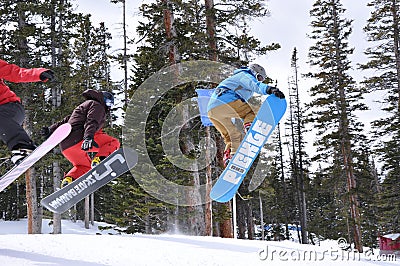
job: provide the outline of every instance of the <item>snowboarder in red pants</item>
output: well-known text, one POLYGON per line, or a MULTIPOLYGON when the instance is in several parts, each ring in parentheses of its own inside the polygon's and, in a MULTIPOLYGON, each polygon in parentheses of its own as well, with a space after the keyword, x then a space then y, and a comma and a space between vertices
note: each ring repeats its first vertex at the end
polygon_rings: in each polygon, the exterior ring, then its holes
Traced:
POLYGON ((36 146, 26 132, 22 126, 22 124, 25 118, 25 110, 21 103, 21 99, 4 83, 4 80, 16 83, 27 82, 35 82, 40 81, 44 82, 54 80, 54 75, 53 71, 43 68, 33 68, 29 69, 20 67, 14 64, 10 64, 5 61, 0 59, 0 139, 7 145, 8 149, 12 151, 12 155, 11 160, 14 164, 18 164, 37 147, 36 146))
POLYGON ((114 96, 109 92, 92 90, 88 89, 82 95, 87 99, 83 103, 76 107, 70 116, 65 117, 62 121, 57 122, 48 128, 44 127, 41 134, 49 136, 57 127, 64 123, 68 123, 72 125, 72 130, 69 136, 60 143, 60 147, 63 155, 67 159, 72 163, 73 167, 65 176, 60 187, 64 187, 87 172, 102 160, 120 147, 120 143, 117 139, 106 134, 102 129, 106 120, 106 115, 110 110, 114 103, 114 96), (88 152, 95 152, 96 156, 92 159, 89 157, 88 152))

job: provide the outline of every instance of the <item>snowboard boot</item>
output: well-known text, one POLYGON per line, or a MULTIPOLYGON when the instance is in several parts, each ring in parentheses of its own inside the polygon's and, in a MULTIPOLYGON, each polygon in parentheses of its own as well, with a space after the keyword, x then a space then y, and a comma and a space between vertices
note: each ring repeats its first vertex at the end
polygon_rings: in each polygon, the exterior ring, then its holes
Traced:
POLYGON ((229 161, 230 161, 232 157, 231 153, 231 149, 228 149, 224 151, 223 159, 224 165, 225 169, 229 163, 229 161))
POLYGON ((91 168, 93 168, 99 164, 100 162, 106 158, 106 156, 97 156, 93 158, 91 162, 91 168))
POLYGON ((68 176, 67 176, 62 180, 61 184, 61 188, 65 187, 66 186, 73 182, 73 181, 72 177, 68 176))
POLYGON ((30 154, 31 154, 33 150, 35 150, 37 146, 32 144, 30 145, 25 145, 21 144, 23 145, 18 145, 13 148, 11 152, 12 154, 11 159, 10 159, 14 165, 16 165, 20 164, 23 160, 25 158, 30 154))

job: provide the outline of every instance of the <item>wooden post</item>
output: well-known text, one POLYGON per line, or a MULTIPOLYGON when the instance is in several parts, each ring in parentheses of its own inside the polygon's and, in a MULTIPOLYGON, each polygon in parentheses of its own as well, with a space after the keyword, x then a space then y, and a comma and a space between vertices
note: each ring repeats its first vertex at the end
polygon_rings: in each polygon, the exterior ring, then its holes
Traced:
POLYGON ((84 216, 85 228, 88 229, 89 229, 89 196, 87 196, 86 198, 85 196, 84 209, 84 216))
POLYGON ((95 204, 94 199, 94 194, 93 192, 90 196, 91 198, 91 202, 90 215, 90 219, 91 225, 94 225, 94 204, 95 206, 94 202, 95 204))
POLYGON ((209 126, 207 126, 206 129, 206 162, 207 166, 206 177, 206 184, 205 215, 205 235, 210 236, 214 235, 213 234, 212 225, 212 201, 210 197, 210 194, 212 186, 212 167, 211 163, 210 146, 211 146, 210 142, 211 136, 210 131, 211 131, 209 126))
POLYGON ((235 194, 232 200, 232 212, 233 228, 233 238, 237 239, 238 237, 237 223, 236 214, 237 207, 236 200, 236 194, 235 194))

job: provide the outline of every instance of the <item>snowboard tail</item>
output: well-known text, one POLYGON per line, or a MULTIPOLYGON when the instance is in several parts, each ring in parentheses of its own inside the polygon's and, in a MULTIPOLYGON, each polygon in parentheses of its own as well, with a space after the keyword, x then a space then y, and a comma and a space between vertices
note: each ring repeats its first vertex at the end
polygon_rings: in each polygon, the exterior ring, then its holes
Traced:
POLYGON ((15 180, 24 173, 45 155, 49 152, 68 136, 71 131, 71 124, 65 123, 57 128, 49 137, 49 138, 40 145, 19 164, 15 166, 4 175, 0 179, 0 192, 2 191, 15 180))
POLYGON ((250 128, 233 157, 216 182, 211 190, 210 197, 217 202, 226 202, 232 199, 236 193, 250 168, 275 128, 284 114, 285 113, 287 104, 285 99, 280 99, 274 95, 271 95, 265 100, 257 114, 250 128))
POLYGON ((138 161, 138 155, 133 149, 125 147, 117 150, 102 161, 95 167, 68 185, 49 195, 41 201, 42 206, 55 213, 62 213, 66 211, 83 199, 111 181, 125 173, 134 167, 138 161))

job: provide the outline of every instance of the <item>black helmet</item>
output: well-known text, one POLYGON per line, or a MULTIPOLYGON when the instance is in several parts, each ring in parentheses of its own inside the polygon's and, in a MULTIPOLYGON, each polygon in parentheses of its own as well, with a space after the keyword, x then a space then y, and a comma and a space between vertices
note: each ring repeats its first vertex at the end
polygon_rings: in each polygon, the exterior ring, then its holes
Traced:
POLYGON ((114 97, 112 93, 106 91, 102 91, 102 92, 104 99, 105 105, 110 108, 114 105, 114 97))

